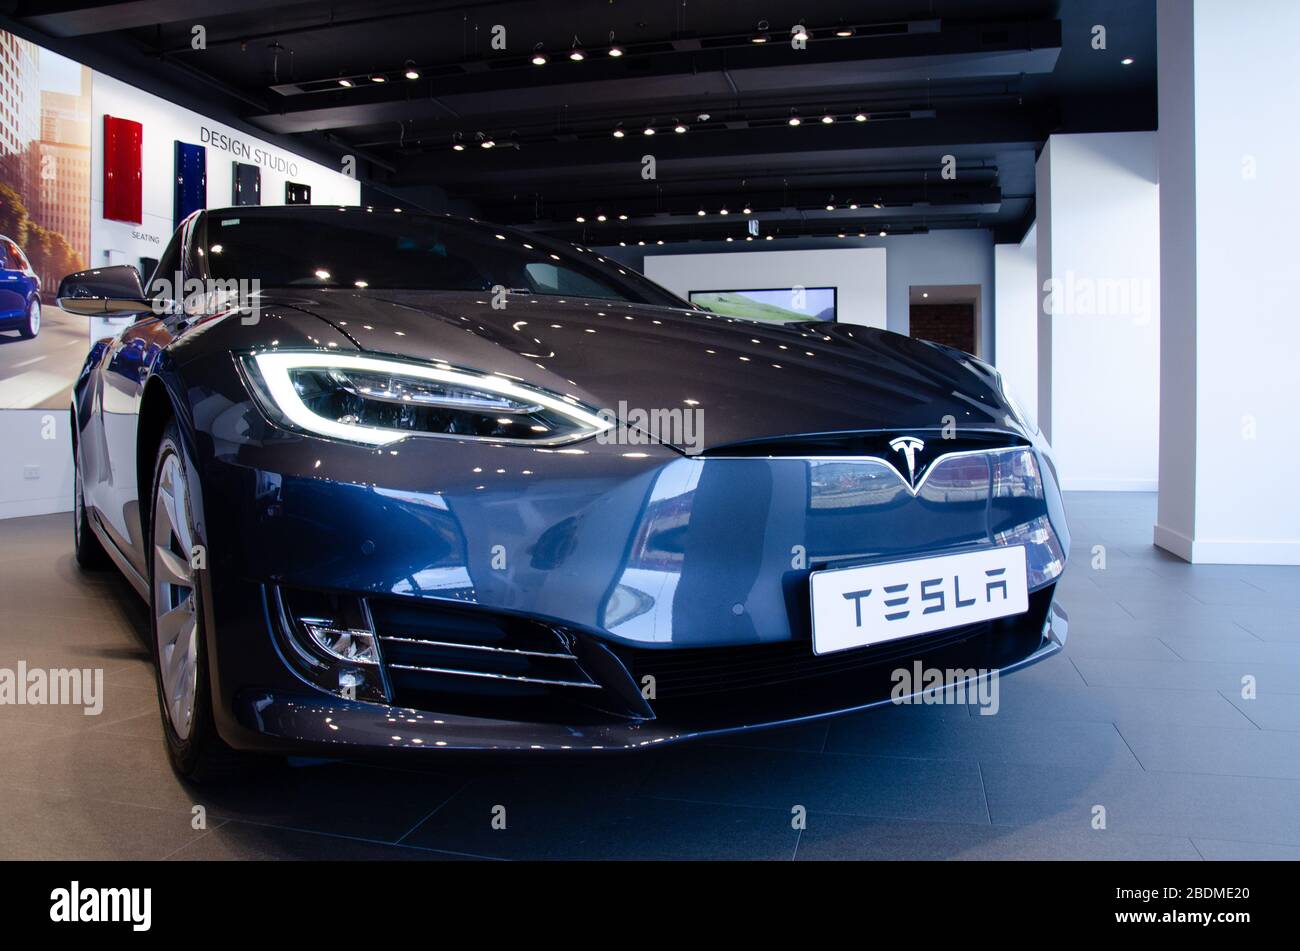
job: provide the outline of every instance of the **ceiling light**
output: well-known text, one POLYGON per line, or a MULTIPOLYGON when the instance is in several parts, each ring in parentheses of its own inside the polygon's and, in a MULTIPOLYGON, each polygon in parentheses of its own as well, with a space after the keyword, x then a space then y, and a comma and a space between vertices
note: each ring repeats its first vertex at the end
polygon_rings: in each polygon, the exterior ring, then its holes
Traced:
POLYGON ((887 236, 887 232, 885 229, 881 229, 879 233, 879 237, 883 237, 887 236))
POLYGON ((768 21, 764 19, 759 21, 757 25, 757 32, 751 36, 751 42, 757 44, 763 44, 769 41, 768 35, 769 25, 768 21))
POLYGON ((579 215, 574 219, 578 223, 585 223, 586 220, 584 216, 579 215))
POLYGON ((643 134, 647 136, 651 136, 655 134, 655 130, 652 125, 647 125, 643 130, 643 134))
POLYGON ((1121 65, 1127 66, 1131 65, 1136 61, 1131 57, 1126 57, 1121 60, 1121 65))
POLYGON ((855 113, 854 118, 855 122, 865 122, 868 120, 868 116, 864 113, 859 111, 860 112, 855 113))
POLYGON ((873 203, 873 208, 878 210, 882 208, 883 206, 881 202, 877 201, 877 202, 873 203))
POLYGON ((575 62, 579 62, 584 60, 585 56, 580 43, 575 34, 569 57, 569 59, 575 62))
POLYGON ((828 203, 825 207, 827 211, 834 211, 836 206, 832 203, 828 203))
POLYGON ((706 214, 705 210, 701 207, 697 212, 697 216, 705 216, 706 214))
POLYGON ((686 132, 688 127, 679 121, 677 121, 674 127, 674 132, 678 134, 682 134, 686 132))
POLYGON ((924 298, 928 298, 928 292, 922 292, 922 297, 924 298))
POLYGON ((462 136, 460 132, 453 133, 452 142, 452 148, 456 151, 465 151, 465 145, 462 140, 462 136))
POLYGON ((850 203, 848 207, 849 207, 850 210, 857 210, 859 206, 855 201, 854 203, 850 203))
POLYGON ((793 34, 793 39, 797 41, 807 41, 809 37, 807 29, 801 25, 797 25, 797 29, 793 34))
POLYGON ((765 236, 765 240, 773 240, 773 235, 770 234, 765 236))
POLYGON ((375 83, 383 83, 387 81, 387 77, 382 74, 377 73, 370 76, 370 80, 375 83))
POLYGON ((747 203, 742 209, 742 214, 748 215, 752 213, 752 209, 747 203))
POLYGON ((708 122, 712 116, 708 113, 700 113, 697 117, 698 121, 703 122, 708 122))
POLYGON ((409 80, 417 80, 420 78, 420 74, 413 60, 408 60, 405 64, 404 76, 409 80))
POLYGON ((854 29, 851 27, 841 27, 835 31, 835 36, 842 38, 852 37, 854 34, 854 29))
POLYGON ((799 126, 802 122, 796 113, 795 115, 792 111, 792 114, 788 120, 788 124, 791 126, 799 126))
POLYGON ((720 209, 719 214, 724 215, 729 215, 729 209, 725 206, 720 209))
POLYGON ((618 216, 618 220, 623 221, 629 220, 628 219, 628 215, 624 214, 619 214, 618 216))
POLYGON ((610 45, 608 51, 608 55, 616 58, 624 55, 624 49, 616 43, 614 41, 614 32, 610 31, 609 35, 610 45))
POLYGON ((726 242, 731 242, 735 239, 731 236, 727 236, 725 239, 726 242))
POLYGON ((598 214, 596 220, 599 222, 605 222, 608 218, 603 214, 598 214))
POLYGON ((846 237, 846 234, 843 232, 837 233, 837 237, 842 239, 846 237))
POLYGON ((352 88, 354 84, 353 84, 352 80, 345 78, 341 78, 337 81, 339 85, 345 88, 352 88))
POLYGON ((824 124, 831 124, 835 121, 833 116, 829 112, 824 114, 820 121, 824 124))
POLYGON ((644 240, 640 240, 637 242, 639 247, 640 246, 645 246, 646 242, 644 240))
POLYGON ((485 149, 490 149, 495 146, 495 142, 491 135, 486 135, 480 143, 480 146, 485 149))
POLYGON ((542 50, 542 43, 539 42, 535 47, 531 60, 532 64, 538 66, 544 66, 549 61, 546 55, 542 50))
POLYGON ((612 133, 615 138, 623 138, 625 135, 621 122, 612 133))
POLYGON ((661 247, 664 243, 665 242, 661 239, 660 239, 656 241, 656 245, 661 245, 661 247))

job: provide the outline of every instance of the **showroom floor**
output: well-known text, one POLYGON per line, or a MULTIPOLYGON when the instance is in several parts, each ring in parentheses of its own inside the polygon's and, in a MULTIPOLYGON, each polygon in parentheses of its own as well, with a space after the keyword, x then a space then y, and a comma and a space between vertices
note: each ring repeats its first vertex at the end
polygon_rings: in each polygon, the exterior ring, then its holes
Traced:
POLYGON ((397 770, 362 765, 305 763, 214 789, 189 788, 173 776, 163 756, 150 667, 139 636, 147 617, 130 588, 113 573, 87 578, 71 559, 69 515, 0 521, 0 667, 103 667, 106 708, 93 718, 72 707, 0 706, 0 858, 755 858, 1300 858, 1300 568, 1189 566, 1150 546, 1155 497, 1148 494, 1073 494, 1068 500, 1076 549, 1060 595, 1072 618, 1067 653, 1003 680, 997 716, 958 706, 892 708, 818 724, 630 757, 545 763, 449 760, 397 770), (807 829, 791 828, 796 805, 807 808, 807 829), (496 805, 506 806, 506 829, 491 827, 496 805), (1246 676, 1254 678, 1258 699, 1241 699, 1246 676), (1090 565, 1104 545, 1105 571, 1090 565))

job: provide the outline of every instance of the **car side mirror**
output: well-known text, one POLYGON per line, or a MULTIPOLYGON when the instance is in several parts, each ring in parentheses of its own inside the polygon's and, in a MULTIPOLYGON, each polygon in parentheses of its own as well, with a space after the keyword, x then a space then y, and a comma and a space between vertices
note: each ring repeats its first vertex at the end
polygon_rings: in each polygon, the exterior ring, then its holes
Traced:
POLYGON ((145 297, 139 272, 133 265, 119 265, 80 271, 64 277, 60 283, 57 294, 58 306, 68 312, 85 316, 122 316, 149 312, 152 304, 145 297))

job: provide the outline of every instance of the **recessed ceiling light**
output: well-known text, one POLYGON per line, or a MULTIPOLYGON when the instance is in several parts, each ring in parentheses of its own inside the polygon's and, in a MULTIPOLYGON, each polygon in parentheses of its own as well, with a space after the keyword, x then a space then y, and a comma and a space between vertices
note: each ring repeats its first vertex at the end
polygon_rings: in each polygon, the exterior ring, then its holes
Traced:
POLYGON ((655 130, 652 125, 647 125, 643 130, 643 134, 647 136, 651 136, 655 134, 655 130))
POLYGON ((578 223, 585 223, 586 220, 584 216, 579 215, 574 219, 578 223))
POLYGON ((719 214, 722 215, 729 215, 729 209, 725 206, 720 209, 719 214))
POLYGON ((801 119, 796 115, 792 115, 788 120, 788 125, 793 126, 799 126, 801 123, 801 119))
POLYGON ((835 31, 835 36, 842 38, 852 37, 854 34, 854 29, 850 27, 841 27, 835 31))
POLYGON ((619 46, 616 45, 609 48, 608 55, 616 58, 624 55, 624 50, 619 46))
POLYGON ((1131 57, 1126 57, 1121 60, 1121 64, 1127 66, 1131 65, 1136 61, 1131 57))
POLYGON ((480 143, 481 147, 485 149, 492 149, 495 145, 495 140, 489 135, 484 138, 480 143))
POLYGON ((854 203, 850 203, 848 207, 852 210, 857 210, 859 206, 855 201, 854 203))
POLYGON ((341 78, 337 81, 339 85, 345 88, 352 88, 354 84, 353 84, 352 80, 345 78, 341 78))
POLYGON ((679 121, 675 124, 674 128, 674 132, 678 134, 682 134, 687 132, 687 128, 684 124, 679 121))
POLYGON ((832 203, 828 203, 825 207, 827 211, 834 211, 836 206, 832 203))
POLYGON ((922 292, 922 297, 924 298, 928 298, 928 292, 922 292))
POLYGON ((605 222, 608 218, 603 214, 598 214, 596 220, 599 222, 605 222))
POLYGON ((879 237, 883 237, 887 236, 887 231, 883 229, 879 232, 879 237))
POLYGON ((830 113, 825 113, 821 119, 822 124, 831 124, 835 121, 834 118, 830 113))
POLYGON ((535 66, 544 66, 549 61, 546 55, 542 50, 542 45, 540 42, 535 46, 531 61, 535 66))
POLYGON ((697 212, 697 216, 705 216, 706 214, 705 210, 701 207, 697 212))
POLYGON ((620 123, 613 132, 613 136, 616 138, 622 138, 626 135, 620 123))
POLYGON ((623 221, 628 220, 628 214, 618 214, 618 220, 623 221))
POLYGON ((387 81, 387 77, 382 74, 377 73, 370 76, 371 81, 375 83, 383 83, 387 81))
POLYGON ((742 209, 742 214, 748 215, 752 213, 752 208, 747 203, 742 209))
POLYGON ((857 122, 865 122, 868 120, 868 116, 862 112, 856 112, 853 119, 857 122))
POLYGON ((414 62, 410 60, 408 60, 405 65, 404 77, 411 81, 420 79, 420 74, 414 62))

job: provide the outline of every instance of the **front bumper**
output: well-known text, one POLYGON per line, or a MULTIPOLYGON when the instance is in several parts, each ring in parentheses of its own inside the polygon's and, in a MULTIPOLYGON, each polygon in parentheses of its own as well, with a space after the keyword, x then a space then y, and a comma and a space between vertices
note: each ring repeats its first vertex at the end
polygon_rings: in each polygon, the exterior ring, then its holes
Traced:
MULTIPOLYGON (((766 716, 706 726, 700 722, 655 720, 574 725, 440 714, 415 709, 349 701, 316 693, 249 689, 239 692, 236 712, 241 723, 258 735, 300 750, 312 749, 335 754, 355 750, 453 749, 467 751, 525 752, 538 751, 565 752, 625 751, 694 739, 799 723, 894 704, 936 701, 936 692, 923 690, 861 697, 859 702, 802 714, 774 709, 766 716)), ((975 670, 975 675, 948 680, 942 696, 973 698, 996 689, 999 677, 1034 664, 1061 651, 1067 639, 1068 617, 1059 605, 1051 604, 1040 642, 1027 654, 993 669, 964 667, 962 663, 987 657, 987 645, 970 646, 939 656, 914 655, 927 670, 975 670), (934 667, 941 661, 956 666, 934 667)))
POLYGON ((971 460, 912 495, 879 466, 850 459, 825 463, 793 458, 686 458, 664 447, 583 444, 570 450, 546 450, 415 439, 378 451, 271 431, 250 406, 214 402, 198 443, 203 538, 209 553, 207 637, 218 731, 233 748, 283 751, 426 748, 529 750, 624 749, 811 719, 894 702, 892 672, 920 661, 927 669, 973 671, 972 682, 1033 663, 1060 649, 1062 614, 1051 605, 1055 580, 1034 587, 1027 614, 818 659, 811 658, 807 592, 809 572, 1005 544, 1019 525, 1047 526, 1060 570, 1069 542, 1053 472, 1040 456, 1041 493, 990 498, 987 471, 971 460), (306 679, 286 654, 268 591, 328 591, 407 614, 465 611, 559 630, 599 690, 586 690, 575 705, 566 690, 499 689, 499 680, 474 693, 441 690, 449 681, 421 660, 385 670, 383 701, 349 700, 306 679), (647 672, 659 680, 658 696, 647 700, 638 693, 647 672))

